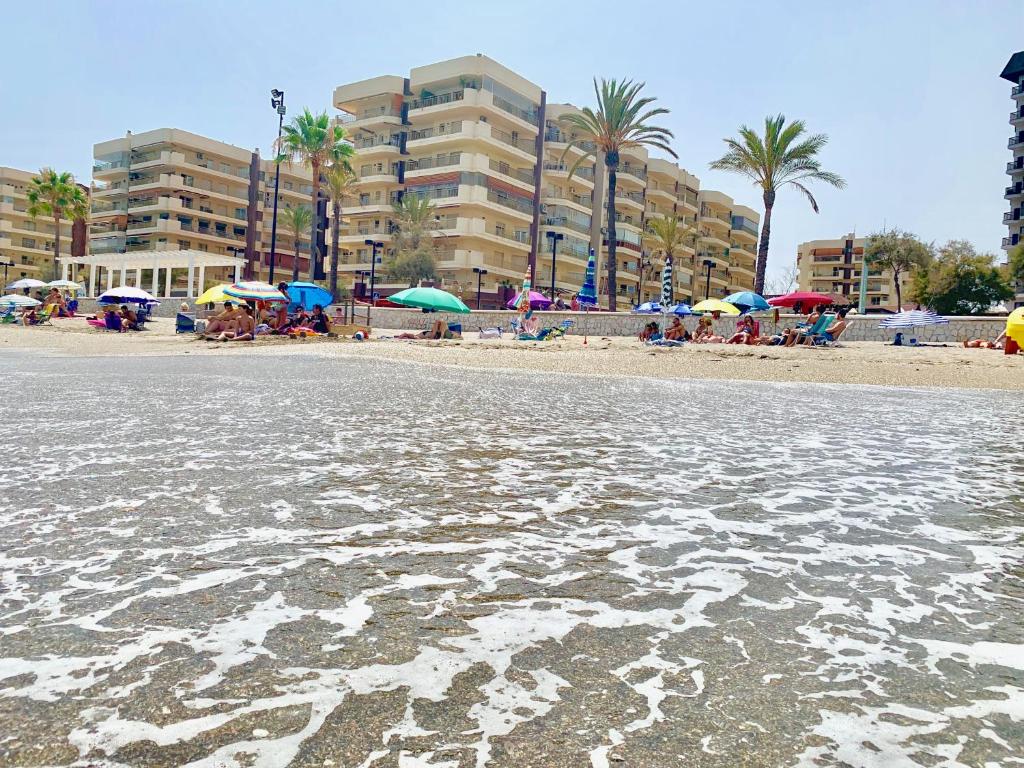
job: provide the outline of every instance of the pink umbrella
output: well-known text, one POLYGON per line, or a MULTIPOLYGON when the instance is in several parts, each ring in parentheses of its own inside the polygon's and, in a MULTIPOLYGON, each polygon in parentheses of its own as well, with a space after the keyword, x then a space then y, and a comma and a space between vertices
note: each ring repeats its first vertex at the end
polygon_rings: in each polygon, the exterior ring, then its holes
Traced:
MULTIPOLYGON (((531 290, 528 294, 529 300, 529 308, 534 309, 546 309, 552 304, 551 300, 542 294, 531 290)), ((522 292, 521 292, 508 302, 506 306, 511 309, 518 308, 522 292)))

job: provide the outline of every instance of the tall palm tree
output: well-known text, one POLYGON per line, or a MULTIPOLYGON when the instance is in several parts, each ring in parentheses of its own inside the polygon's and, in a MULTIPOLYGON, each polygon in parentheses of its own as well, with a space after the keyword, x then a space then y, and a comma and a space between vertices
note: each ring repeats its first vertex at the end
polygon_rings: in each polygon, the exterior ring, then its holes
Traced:
POLYGON ((725 155, 710 164, 711 169, 729 171, 746 176, 762 189, 765 210, 760 237, 756 267, 755 293, 763 293, 770 235, 771 217, 777 191, 784 186, 792 185, 805 195, 816 213, 820 209, 806 182, 821 181, 841 190, 847 184, 839 175, 822 169, 817 156, 829 139, 826 134, 817 134, 801 139, 807 129, 803 120, 796 120, 787 125, 783 114, 765 117, 765 129, 763 138, 746 126, 740 126, 738 139, 724 139, 728 149, 725 155))
MULTIPOLYGON (((292 282, 299 280, 299 267, 300 241, 301 235, 309 226, 313 218, 311 208, 304 206, 298 206, 286 209, 281 214, 283 224, 293 233, 294 253, 292 272, 292 282)), ((312 243, 311 245, 311 262, 312 260, 312 243)))
MULTIPOLYGON (((279 149, 281 161, 297 162, 310 169, 312 174, 311 211, 317 211, 321 181, 321 172, 329 165, 339 163, 348 166, 349 160, 354 154, 354 148, 346 139, 346 131, 339 125, 333 125, 326 111, 315 116, 306 107, 302 114, 297 116, 290 125, 284 126, 279 149)), ((314 277, 319 254, 316 245, 317 216, 311 216, 311 237, 310 280, 314 277)))
POLYGON ((601 154, 608 172, 607 193, 608 271, 609 310, 616 311, 617 267, 616 254, 617 242, 615 198, 620 152, 624 149, 646 146, 656 147, 677 158, 676 154, 668 145, 668 140, 674 137, 670 130, 648 124, 650 118, 669 113, 665 108, 648 108, 656 99, 652 97, 638 97, 645 84, 631 81, 601 80, 600 87, 595 77, 594 86, 597 101, 596 112, 587 106, 578 114, 574 113, 563 116, 561 123, 572 131, 562 161, 572 145, 584 149, 586 153, 570 167, 569 178, 585 159, 601 154), (587 142, 591 142, 595 149, 587 149, 587 142))
POLYGON ((60 237, 60 225, 62 219, 67 218, 73 221, 88 215, 88 198, 69 172, 57 172, 49 168, 43 168, 36 177, 31 179, 27 193, 28 202, 27 213, 33 218, 44 216, 53 217, 55 228, 53 244, 54 261, 53 266, 53 280, 59 279, 60 237))
MULTIPOLYGON (((689 241, 694 240, 697 231, 695 227, 686 224, 684 220, 673 216, 669 217, 656 217, 648 221, 647 231, 649 239, 653 244, 655 254, 660 252, 666 264, 673 264, 675 252, 682 248, 689 241)), ((673 281, 675 274, 673 270, 673 281)))
POLYGON ((338 285, 339 242, 342 208, 344 199, 352 195, 358 179, 346 163, 333 163, 328 168, 325 174, 325 179, 332 204, 332 247, 329 280, 329 289, 335 302, 339 299, 338 285))

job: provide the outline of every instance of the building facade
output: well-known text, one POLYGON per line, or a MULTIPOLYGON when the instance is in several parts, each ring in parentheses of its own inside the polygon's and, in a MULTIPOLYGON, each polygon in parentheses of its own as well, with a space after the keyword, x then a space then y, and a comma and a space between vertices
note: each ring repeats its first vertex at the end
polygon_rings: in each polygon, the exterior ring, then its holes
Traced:
MULTIPOLYGON (((842 238, 811 241, 799 244, 797 256, 799 290, 831 294, 843 297, 856 306, 859 300, 864 250, 868 239, 850 234, 842 238)), ((872 267, 868 271, 866 306, 867 311, 875 310, 898 311, 895 282, 891 271, 872 267)), ((905 304, 910 287, 910 275, 905 273, 900 276, 902 296, 905 304)))
MULTIPOLYGON (((1007 164, 1006 171, 1010 178, 1010 185, 1005 188, 1004 197, 1009 203, 1010 211, 1004 212, 1003 219, 1009 230, 1002 243, 1003 249, 1008 251, 1024 242, 1024 50, 1013 54, 1001 73, 1001 77, 1012 83, 1011 94, 1013 105, 1009 120, 1013 132, 1008 141, 1008 147, 1012 153, 1012 160, 1007 164)), ((1016 306, 1024 306, 1024 284, 1017 284, 1016 289, 1016 306)))
MULTIPOLYGON (((0 167, 0 261, 5 277, 4 284, 26 277, 47 281, 54 279, 54 263, 53 254, 54 240, 57 235, 55 224, 50 216, 33 218, 27 213, 28 203, 27 193, 31 180, 38 174, 7 167, 0 167)), ((61 221, 60 230, 60 252, 66 255, 71 253, 74 245, 85 245, 73 237, 74 221, 61 221)))
MULTIPOLYGON (((248 258, 253 276, 267 280, 269 273, 275 163, 254 152, 178 129, 162 128, 95 144, 89 246, 93 254, 188 250, 248 258)), ((275 276, 290 277, 294 258, 298 258, 301 274, 308 273, 310 232, 299 232, 297 256, 294 236, 282 222, 281 212, 294 206, 310 206, 311 174, 302 168, 284 163, 281 168, 275 266, 275 276)), ((231 275, 212 270, 206 276, 208 285, 230 279, 231 275)))
MULTIPOLYGON (((532 256, 536 263, 535 288, 567 297, 581 288, 590 248, 597 254, 602 302, 607 294, 607 248, 606 181, 603 163, 584 157, 588 147, 575 145, 560 119, 576 107, 549 103, 544 90, 489 58, 477 54, 412 69, 408 77, 383 76, 337 87, 332 100, 358 153, 353 165, 359 179, 355 198, 346 205, 340 270, 352 276, 357 295, 363 292, 372 266, 375 288, 384 295, 407 286, 389 280, 384 264, 391 242, 393 204, 406 194, 429 198, 435 205, 436 268, 446 287, 473 306, 494 307, 503 304, 520 283, 532 256), (371 265, 372 248, 365 240, 380 242, 378 264, 371 265)), ((629 304, 660 296, 662 264, 646 234, 646 221, 653 216, 679 215, 698 230, 698 236, 676 263, 673 272, 679 299, 691 299, 697 286, 694 275, 705 259, 713 261, 710 292, 715 296, 751 288, 758 215, 719 193, 700 190, 698 179, 672 163, 652 157, 643 149, 623 152, 618 171, 616 200, 617 300, 629 304)))

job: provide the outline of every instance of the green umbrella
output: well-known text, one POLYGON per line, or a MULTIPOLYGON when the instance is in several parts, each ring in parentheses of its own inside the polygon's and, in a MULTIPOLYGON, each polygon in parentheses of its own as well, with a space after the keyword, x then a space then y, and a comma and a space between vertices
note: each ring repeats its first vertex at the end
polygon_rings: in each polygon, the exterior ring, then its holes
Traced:
POLYGON ((424 309, 460 313, 470 313, 470 309, 457 297, 449 293, 439 289, 427 287, 413 287, 387 297, 389 301, 406 306, 424 309))

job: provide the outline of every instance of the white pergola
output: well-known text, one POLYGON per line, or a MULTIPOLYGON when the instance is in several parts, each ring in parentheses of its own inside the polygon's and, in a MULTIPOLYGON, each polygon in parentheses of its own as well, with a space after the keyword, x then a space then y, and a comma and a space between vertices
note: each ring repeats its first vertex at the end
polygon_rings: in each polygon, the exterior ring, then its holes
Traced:
POLYGON ((245 263, 245 259, 190 249, 185 250, 161 250, 103 254, 80 257, 61 257, 63 279, 67 279, 72 266, 89 266, 88 296, 96 296, 96 284, 97 268, 101 267, 107 270, 106 290, 114 288, 114 273, 120 271, 121 285, 129 285, 129 273, 133 274, 135 287, 146 289, 142 282, 142 272, 146 269, 152 269, 152 283, 150 293, 155 296, 160 296, 160 271, 164 269, 164 297, 171 297, 173 269, 188 269, 188 297, 193 298, 204 289, 206 268, 223 267, 233 268, 234 282, 239 280, 245 263), (195 291, 197 275, 199 291, 195 291))

